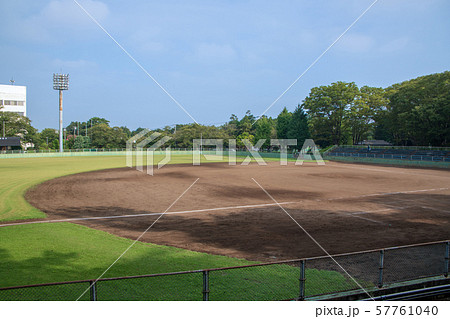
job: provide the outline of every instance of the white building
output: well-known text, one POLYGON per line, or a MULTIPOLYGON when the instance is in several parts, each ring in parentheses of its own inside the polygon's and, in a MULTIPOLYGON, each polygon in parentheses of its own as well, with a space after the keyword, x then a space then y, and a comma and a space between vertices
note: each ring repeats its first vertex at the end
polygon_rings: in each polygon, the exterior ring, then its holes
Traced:
POLYGON ((26 116, 26 86, 6 85, 0 85, 0 111, 13 112, 17 113, 21 115, 26 116))

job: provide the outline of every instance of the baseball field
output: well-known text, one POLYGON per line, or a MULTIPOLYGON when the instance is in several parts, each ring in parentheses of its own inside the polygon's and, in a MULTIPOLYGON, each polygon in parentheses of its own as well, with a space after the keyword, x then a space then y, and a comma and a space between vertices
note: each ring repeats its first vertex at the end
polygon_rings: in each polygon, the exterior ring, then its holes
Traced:
MULTIPOLYGON (((443 240, 450 238, 450 189, 450 171, 327 162, 325 166, 310 162, 298 167, 291 161, 285 167, 274 161, 262 166, 256 164, 231 166, 220 162, 192 166, 190 155, 173 156, 171 164, 160 169, 151 176, 126 166, 124 156, 57 158, 2 159, 0 187, 0 287, 96 278, 114 262, 104 277, 129 276, 253 264, 259 262, 276 261, 342 253, 443 240), (115 263, 116 259, 138 238, 138 242, 115 263)), ((323 270, 317 278, 338 285, 347 280, 339 274, 323 270)))

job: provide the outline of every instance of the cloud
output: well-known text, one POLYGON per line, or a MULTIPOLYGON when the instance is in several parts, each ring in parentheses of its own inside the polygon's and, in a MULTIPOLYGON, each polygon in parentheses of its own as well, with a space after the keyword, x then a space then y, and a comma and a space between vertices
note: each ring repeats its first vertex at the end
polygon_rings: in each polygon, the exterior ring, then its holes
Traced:
POLYGON ((364 53, 369 51, 373 48, 375 44, 375 40, 371 37, 366 35, 352 34, 345 34, 340 40, 337 44, 337 48, 342 51, 350 53, 364 53))
POLYGON ((232 46, 227 44, 223 45, 212 43, 203 43, 198 46, 196 52, 198 58, 202 59, 202 60, 218 62, 221 61, 228 61, 233 59, 238 56, 236 52, 232 46))
MULTIPOLYGON (((87 23, 93 24, 89 17, 78 7, 74 1, 70 0, 54 0, 49 3, 41 12, 37 19, 46 21, 54 26, 84 27, 85 27, 87 23)), ((106 4, 100 1, 90 0, 78 0, 81 6, 85 8, 97 21, 101 22, 108 16, 109 10, 106 4)))
POLYGON ((141 50, 148 53, 159 52, 164 51, 165 47, 161 42, 151 41, 147 41, 140 44, 140 50, 141 50))
MULTIPOLYGON (((26 16, 17 16, 11 20, 11 25, 7 26, 11 29, 7 33, 13 34, 15 39, 19 38, 26 41, 41 43, 56 42, 66 38, 69 32, 76 32, 90 30, 98 28, 82 10, 78 7, 74 1, 70 0, 52 0, 37 13, 26 16)), ((104 2, 93 0, 78 0, 81 5, 94 17, 101 23, 106 19, 109 14, 108 6, 104 2)))
POLYGON ((390 41, 383 45, 379 48, 379 51, 385 53, 390 53, 400 51, 404 49, 409 43, 409 39, 406 37, 402 37, 390 41))
POLYGON ((166 47, 163 42, 156 40, 160 35, 161 31, 160 28, 150 26, 140 25, 129 37, 129 41, 132 45, 134 47, 138 50, 144 53, 157 53, 165 51, 166 47))

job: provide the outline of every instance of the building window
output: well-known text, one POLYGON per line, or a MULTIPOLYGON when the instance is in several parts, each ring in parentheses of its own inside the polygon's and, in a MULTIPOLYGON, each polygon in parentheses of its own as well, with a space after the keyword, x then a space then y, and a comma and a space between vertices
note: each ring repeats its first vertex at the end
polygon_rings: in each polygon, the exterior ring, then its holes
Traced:
POLYGON ((17 106, 24 106, 25 101, 20 101, 8 100, 4 100, 4 105, 17 106))

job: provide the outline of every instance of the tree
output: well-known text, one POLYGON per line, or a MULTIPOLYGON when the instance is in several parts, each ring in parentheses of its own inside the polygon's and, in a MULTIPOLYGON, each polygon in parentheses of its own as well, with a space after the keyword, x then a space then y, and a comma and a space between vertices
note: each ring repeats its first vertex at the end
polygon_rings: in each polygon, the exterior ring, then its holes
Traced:
POLYGON ((279 115, 278 114, 276 127, 277 133, 277 138, 280 139, 287 139, 288 137, 288 133, 292 116, 292 113, 289 112, 285 106, 279 115))
POLYGON ((22 143, 34 143, 36 150, 41 143, 40 137, 37 131, 31 124, 31 120, 27 117, 14 112, 0 112, 0 132, 3 133, 3 122, 5 126, 5 136, 10 137, 17 136, 21 138, 22 143))
POLYGON ((71 121, 69 125, 65 127, 67 134, 72 135, 80 135, 79 129, 81 132, 80 126, 81 122, 75 121, 71 121))
POLYGON ((303 145, 305 140, 310 138, 310 134, 308 124, 307 116, 302 107, 299 104, 293 113, 289 124, 289 128, 286 136, 290 139, 297 139, 297 149, 301 149, 303 145))
POLYGON ((88 127, 93 127, 100 124, 106 124, 108 127, 110 123, 110 121, 103 118, 97 117, 92 117, 87 121, 88 127))
POLYGON ((130 137, 133 136, 134 136, 144 130, 144 128, 140 127, 136 129, 137 130, 132 131, 130 137))
POLYGON ((274 124, 272 119, 265 116, 263 116, 254 124, 255 128, 255 133, 254 138, 257 143, 260 139, 265 139, 265 141, 263 145, 262 144, 262 148, 268 149, 270 146, 270 140, 273 136, 273 132, 274 124))
POLYGON ((252 115, 250 110, 247 110, 247 111, 244 117, 239 121, 238 126, 238 134, 240 134, 244 132, 248 132, 249 134, 253 134, 254 132, 254 128, 253 124, 255 121, 255 117, 252 115))
POLYGON ((46 146, 46 148, 54 149, 58 149, 59 147, 59 138, 58 131, 54 129, 48 128, 47 128, 41 131, 40 134, 40 139, 46 146))
POLYGON ((239 121, 238 117, 234 114, 233 113, 230 117, 229 125, 230 124, 235 124, 237 126, 239 123, 239 121))
POLYGON ((249 140, 249 141, 253 146, 255 143, 255 137, 251 134, 247 132, 243 132, 237 137, 236 142, 236 146, 241 149, 245 149, 246 147, 243 141, 244 139, 249 140))
POLYGON ((108 149, 117 148, 124 148, 126 145, 127 136, 120 127, 116 127, 110 128, 105 122, 100 124, 96 125, 89 130, 89 135, 91 139, 91 143, 92 147, 97 148, 104 148, 108 149))
POLYGON ((389 103, 385 117, 384 125, 396 144, 406 144, 444 146, 450 145, 450 71, 424 76, 397 84, 393 85, 387 89, 387 96, 389 99, 389 103))
POLYGON ((236 138, 238 134, 239 119, 238 118, 235 114, 232 114, 230 117, 230 121, 228 122, 222 127, 227 133, 228 134, 234 138, 236 138))
MULTIPOLYGON (((105 124, 109 126, 110 121, 103 118, 97 117, 93 117, 91 118, 85 122, 72 121, 66 128, 65 128, 68 135, 72 134, 76 136, 86 136, 88 130, 93 127, 100 124, 105 124)), ((130 133, 128 128, 122 126, 122 130, 128 135, 130 133)))
POLYGON ((120 127, 127 137, 128 138, 134 135, 131 134, 131 130, 128 127, 124 126, 120 126, 120 127))
POLYGON ((74 135, 68 134, 70 135, 67 135, 63 143, 64 147, 64 149, 74 149, 75 135, 74 135))
POLYGON ((75 149, 86 149, 91 147, 91 145, 90 138, 86 136, 78 136, 74 139, 72 148, 75 149))
POLYGON ((49 148, 57 150, 58 148, 59 150, 59 140, 53 140, 51 144, 50 143, 49 148))
POLYGON ((178 125, 176 134, 174 134, 174 139, 170 142, 175 146, 181 148, 192 148, 193 144, 193 139, 198 139, 202 136, 203 130, 203 126, 195 123, 191 124, 183 125, 178 125))
POLYGON ((351 131, 352 137, 352 143, 355 145, 365 139, 367 139, 369 134, 373 131, 375 124, 375 119, 382 110, 386 108, 387 102, 385 95, 384 89, 372 87, 364 86, 360 90, 355 102, 351 104, 347 112, 346 120, 347 124, 351 131))
POLYGON ((312 88, 309 95, 303 102, 302 106, 307 112, 310 118, 311 128, 312 135, 316 142, 324 146, 332 144, 339 144, 347 142, 349 132, 346 120, 346 115, 355 102, 359 94, 359 90, 355 83, 336 82, 328 86, 323 86, 312 88))

